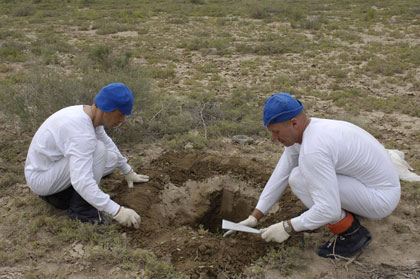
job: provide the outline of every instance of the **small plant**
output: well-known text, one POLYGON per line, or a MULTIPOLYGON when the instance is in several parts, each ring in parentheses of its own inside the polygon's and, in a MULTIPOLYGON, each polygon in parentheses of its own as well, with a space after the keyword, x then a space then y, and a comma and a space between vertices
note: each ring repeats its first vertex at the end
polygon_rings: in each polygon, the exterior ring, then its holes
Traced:
POLYGON ((386 76, 390 76, 396 74, 401 74, 405 70, 407 66, 399 60, 395 59, 396 58, 386 60, 381 58, 375 57, 367 63, 366 68, 367 70, 376 74, 382 74, 386 76))
POLYGON ((4 173, 0 179, 0 189, 10 187, 15 184, 22 181, 21 180, 21 179, 16 173, 12 172, 6 172, 5 175, 4 173))
POLYGON ((35 14, 35 10, 34 6, 27 4, 23 4, 22 6, 18 6, 16 9, 13 14, 18 17, 26 17, 31 16, 35 14))
POLYGON ((252 7, 250 10, 250 17, 256 19, 264 19, 269 17, 270 15, 265 8, 261 7, 252 7))
POLYGON ((0 61, 18 62, 22 62, 26 60, 26 56, 24 52, 25 48, 23 44, 15 42, 5 42, 0 48, 0 61))
POLYGON ((271 267, 279 270, 283 276, 290 276, 292 273, 294 268, 301 264, 302 250, 296 247, 290 246, 292 247, 285 247, 285 245, 281 245, 281 247, 273 248, 261 259, 271 267))
POLYGON ((193 4, 204 4, 205 2, 205 0, 191 0, 189 1, 193 4))
POLYGON ((410 230, 411 229, 407 226, 403 224, 394 224, 393 226, 394 230, 398 233, 408 233, 410 230))
POLYGON ((420 182, 408 182, 402 181, 401 184, 402 190, 402 194, 404 198, 411 200, 416 200, 420 199, 420 182))
POLYGON ((339 30, 334 32, 334 36, 338 38, 343 41, 345 41, 352 44, 353 43, 361 42, 362 40, 362 38, 357 34, 356 33, 342 30, 339 30))
POLYGON ((177 135, 176 135, 174 139, 168 141, 168 146, 175 149, 185 148, 189 149, 187 148, 201 149, 205 147, 207 141, 204 136, 197 133, 187 133, 189 134, 177 135))

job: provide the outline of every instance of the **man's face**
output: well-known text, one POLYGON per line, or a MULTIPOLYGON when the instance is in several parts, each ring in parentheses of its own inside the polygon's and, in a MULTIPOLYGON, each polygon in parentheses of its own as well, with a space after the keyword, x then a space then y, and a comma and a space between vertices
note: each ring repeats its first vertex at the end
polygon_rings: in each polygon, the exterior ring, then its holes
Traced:
POLYGON ((285 147, 291 146, 298 141, 298 132, 296 128, 295 121, 291 120, 286 121, 273 124, 268 125, 267 128, 272 134, 272 141, 280 141, 285 147))
POLYGON ((126 115, 125 115, 117 109, 111 112, 104 112, 103 117, 103 121, 104 125, 108 127, 115 128, 125 121, 125 119, 126 115))

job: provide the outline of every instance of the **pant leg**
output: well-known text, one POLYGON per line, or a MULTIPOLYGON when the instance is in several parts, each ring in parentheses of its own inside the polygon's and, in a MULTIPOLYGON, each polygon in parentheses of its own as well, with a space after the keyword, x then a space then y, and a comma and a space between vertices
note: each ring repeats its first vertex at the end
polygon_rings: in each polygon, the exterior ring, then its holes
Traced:
MULTIPOLYGON (((77 191, 74 191, 70 200, 70 206, 69 204, 68 214, 71 219, 77 219, 83 222, 99 223, 103 223, 103 215, 94 207, 86 201, 80 195, 77 191)), ((99 184, 104 172, 107 160, 107 149, 102 141, 98 141, 96 148, 93 155, 93 164, 92 168, 95 181, 99 184)))
MULTIPOLYGON (((345 175, 337 175, 338 184, 342 209, 367 218, 377 219, 386 217, 388 215, 394 210, 398 203, 400 195, 399 188, 369 188, 356 179, 345 175)), ((313 206, 314 202, 306 186, 307 183, 300 172, 299 167, 295 167, 292 171, 289 177, 289 183, 294 194, 309 208, 313 206)))
MULTIPOLYGON (((59 209, 68 209, 70 217, 78 219, 85 222, 98 221, 100 216, 96 208, 95 208, 85 201, 74 189, 71 184, 70 177, 69 160, 64 158, 56 162, 47 172, 31 175, 28 184, 34 192, 38 193, 41 198, 59 209)), ((93 157, 93 175, 98 184, 103 176, 113 172, 117 165, 117 155, 113 152, 106 149, 105 145, 102 141, 98 141, 93 157)))
POLYGON ((313 200, 306 186, 307 183, 301 173, 299 167, 294 167, 296 168, 293 168, 289 176, 289 184, 293 193, 302 201, 307 208, 311 208, 314 204, 313 200))
POLYGON ((369 188, 356 179, 348 176, 338 175, 339 190, 342 207, 346 210, 361 216, 372 219, 380 219, 385 217, 392 213, 393 210, 397 207, 400 197, 400 188, 398 187, 393 188, 389 187, 373 188, 369 188))
POLYGON ((76 219, 82 222, 98 223, 101 224, 104 222, 104 217, 102 213, 83 199, 77 192, 78 191, 73 191, 73 193, 69 203, 68 214, 71 219, 76 219))
POLYGON ((51 165, 47 171, 29 171, 25 170, 25 175, 28 187, 35 193, 41 196, 47 196, 55 194, 65 190, 69 187, 71 183, 70 178, 69 163, 69 159, 65 157, 55 162, 51 165))
POLYGON ((110 174, 116 169, 118 161, 118 155, 114 152, 110 150, 107 150, 107 156, 105 165, 103 173, 103 176, 109 175, 110 174))
POLYGON ((70 206, 70 201, 74 192, 75 192, 74 188, 71 186, 66 189, 60 192, 50 195, 45 196, 39 195, 40 198, 49 203, 55 207, 59 209, 65 210, 69 208, 70 206))

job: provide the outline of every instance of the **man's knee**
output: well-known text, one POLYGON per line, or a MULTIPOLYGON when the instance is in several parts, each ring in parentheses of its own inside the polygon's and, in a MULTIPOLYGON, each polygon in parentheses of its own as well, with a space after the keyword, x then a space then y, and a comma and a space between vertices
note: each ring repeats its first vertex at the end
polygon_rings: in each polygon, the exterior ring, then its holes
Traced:
POLYGON ((296 168, 293 168, 289 176, 289 184, 293 191, 296 191, 293 189, 299 189, 303 187, 304 183, 303 178, 300 171, 299 167, 294 167, 296 168))
POLYGON ((106 169, 115 169, 118 163, 118 157, 116 153, 108 150, 107 154, 107 158, 106 165, 105 164, 106 169))
POLYGON ((305 180, 302 175, 299 169, 299 167, 295 167, 291 172, 289 176, 289 184, 293 193, 304 203, 307 208, 311 208, 312 207, 314 203, 310 194, 306 186, 305 180))
POLYGON ((107 150, 105 145, 102 141, 98 140, 97 143, 96 148, 94 152, 94 161, 102 161, 102 160, 106 161, 107 154, 107 150))
POLYGON ((394 211, 398 204, 398 202, 396 202, 391 199, 387 201, 381 200, 381 202, 376 204, 373 209, 369 211, 367 218, 374 219, 380 219, 384 218, 388 216, 394 211))

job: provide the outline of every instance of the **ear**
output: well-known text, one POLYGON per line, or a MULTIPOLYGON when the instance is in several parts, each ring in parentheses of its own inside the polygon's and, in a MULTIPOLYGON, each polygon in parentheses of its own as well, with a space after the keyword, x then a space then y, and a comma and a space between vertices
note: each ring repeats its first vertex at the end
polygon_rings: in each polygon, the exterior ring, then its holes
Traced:
POLYGON ((291 120, 290 118, 290 122, 293 128, 297 128, 298 126, 298 120, 296 118, 292 118, 291 120))

